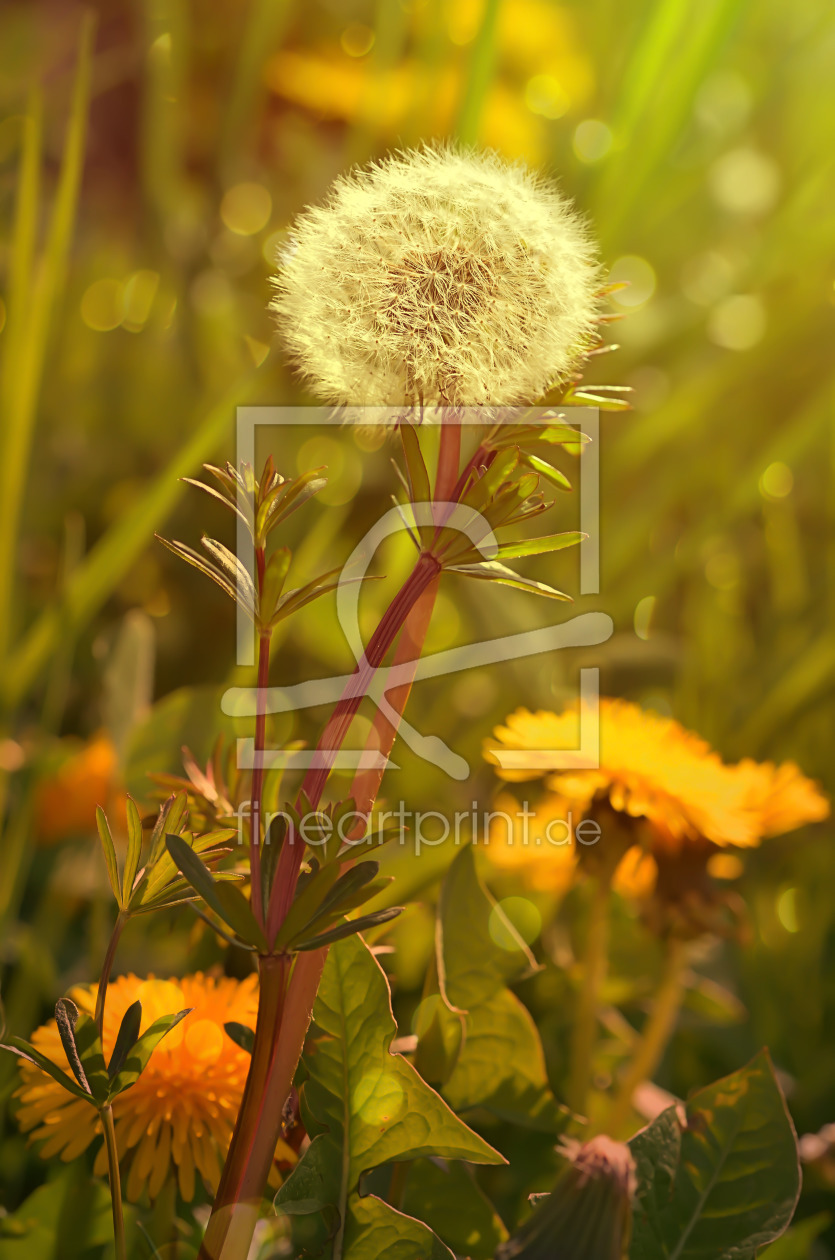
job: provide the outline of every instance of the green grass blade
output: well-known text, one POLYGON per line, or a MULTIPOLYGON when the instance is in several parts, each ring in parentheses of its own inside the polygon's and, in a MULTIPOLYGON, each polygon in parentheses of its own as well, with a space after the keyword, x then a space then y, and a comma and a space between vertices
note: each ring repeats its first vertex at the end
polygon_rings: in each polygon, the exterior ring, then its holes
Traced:
POLYGON ((481 26, 475 40, 456 130, 458 139, 465 145, 475 145, 479 140, 483 110, 493 79, 497 41, 496 37, 499 12, 502 0, 486 0, 481 26))
POLYGON ((186 489, 179 478, 192 473, 220 447, 229 434, 231 416, 236 406, 244 402, 257 373, 255 368, 237 380, 227 393, 192 427, 193 437, 160 472, 134 506, 105 534, 69 579, 61 606, 46 611, 32 627, 13 656, 0 702, 13 708, 37 681, 56 646, 63 636, 77 633, 101 607, 150 540, 155 529, 160 529, 186 489))
POLYGON ((19 333, 12 348, 16 353, 6 404, 6 435, 0 472, 0 660, 5 659, 11 635, 11 611, 18 533, 42 376, 53 313, 63 290, 72 238, 85 151, 95 19, 89 12, 82 21, 78 61, 59 181, 43 257, 37 266, 29 309, 23 314, 24 295, 32 272, 33 227, 21 224, 23 215, 36 215, 38 178, 39 114, 27 129, 15 245, 19 252, 12 274, 16 321, 22 317, 19 333))

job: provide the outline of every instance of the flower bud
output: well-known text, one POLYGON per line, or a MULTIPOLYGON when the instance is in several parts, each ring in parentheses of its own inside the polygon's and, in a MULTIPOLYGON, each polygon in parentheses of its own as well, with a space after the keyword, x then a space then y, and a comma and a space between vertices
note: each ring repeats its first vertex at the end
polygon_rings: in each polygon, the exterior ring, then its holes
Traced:
POLYGON ((635 1187, 634 1163, 628 1147, 601 1134, 584 1144, 566 1144, 564 1151, 570 1162, 561 1174, 553 1192, 545 1196, 532 1215, 509 1240, 496 1251, 496 1260, 626 1260, 631 1229, 632 1199, 635 1187))

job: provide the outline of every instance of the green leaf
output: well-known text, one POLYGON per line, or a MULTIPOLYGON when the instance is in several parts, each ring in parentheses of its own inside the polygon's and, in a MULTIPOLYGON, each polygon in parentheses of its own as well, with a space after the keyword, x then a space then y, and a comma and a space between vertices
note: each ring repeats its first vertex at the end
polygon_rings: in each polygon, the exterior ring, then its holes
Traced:
POLYGON ((468 577, 495 582, 549 598, 572 602, 570 596, 545 584, 517 574, 496 560, 469 565, 451 566, 446 571, 456 572, 468 577))
POLYGON ((74 1030, 79 1014, 77 1006, 70 999, 60 999, 55 1008, 55 1016, 60 1038, 71 1069, 78 1083, 87 1094, 93 1094, 84 1070, 75 1040, 74 1030))
POLYGON ((104 854, 108 877, 113 894, 121 910, 123 907, 115 849, 108 821, 104 811, 99 805, 96 809, 96 818, 98 833, 104 854))
POLYGON ((811 1260, 815 1240, 830 1225, 832 1218, 829 1212, 823 1212, 795 1224, 775 1242, 759 1254, 762 1260, 811 1260))
POLYGON ((8 1042, 0 1044, 0 1048, 34 1064, 46 1073, 69 1093, 93 1105, 93 1100, 89 1091, 84 1089, 70 1076, 33 1046, 21 1038, 12 1035, 8 1042))
POLYGON ((416 504, 432 503, 432 495, 430 477, 420 447, 417 431, 411 423, 404 421, 400 426, 400 434, 407 466, 411 497, 411 503, 416 504))
POLYGON ((111 1085, 109 1096, 111 1100, 135 1084, 145 1069, 155 1048, 161 1041, 193 1008, 187 1008, 174 1014, 163 1016, 156 1020, 134 1044, 129 1051, 124 1066, 115 1077, 111 1085))
POLYGON ((122 904, 126 907, 129 903, 140 862, 142 843, 142 824, 138 809, 132 797, 128 796, 127 803, 128 847, 122 882, 122 904))
POLYGON ((559 470, 538 456, 527 452, 524 457, 524 462, 551 484, 564 491, 569 491, 573 488, 568 478, 559 470))
POLYGON ((225 1030, 230 1039, 239 1047, 251 1055, 254 1042, 254 1031, 248 1026, 236 1021, 230 1021, 224 1025, 225 1030))
POLYGON ((418 1220, 397 1210, 373 1195, 353 1200, 349 1206, 342 1255, 351 1260, 421 1260, 453 1260, 452 1254, 432 1230, 418 1220))
POLYGON ((123 1016, 114 1046, 107 1072, 108 1077, 112 1080, 122 1068, 129 1052, 138 1039, 140 1030, 142 1013, 141 1002, 137 1001, 128 1007, 123 1016))
POLYGON ((378 926, 397 917, 402 913, 403 907, 392 907, 378 910, 355 919, 349 919, 329 929, 294 943, 293 948, 299 952, 306 952, 315 950, 370 928, 378 926))
POLYGON ((555 552, 578 544, 586 539, 588 535, 578 531, 570 531, 562 533, 535 538, 525 539, 515 543, 504 543, 500 544, 497 555, 501 560, 532 556, 555 552))
POLYGON ((779 1236, 789 1224, 799 1195, 800 1175, 795 1132, 767 1052, 763 1050, 748 1066, 693 1095, 687 1104, 685 1123, 671 1107, 631 1141, 630 1146, 637 1165, 638 1186, 630 1260, 745 1260, 779 1236))
POLYGON ((503 1121, 556 1135, 566 1128, 571 1114, 558 1103, 549 1086, 541 1041, 534 1020, 522 1002, 509 989, 503 989, 466 1012, 463 1044, 451 1075, 442 1088, 441 1094, 456 1112, 485 1110, 503 1121))
MULTIPOLYGON (((280 1210, 300 1199, 333 1206, 341 1223, 333 1243, 332 1260, 352 1260, 401 1254, 377 1245, 398 1238, 402 1222, 392 1208, 358 1196, 361 1174, 379 1165, 433 1155, 482 1163, 502 1163, 502 1157, 465 1126, 402 1056, 390 1052, 389 1045, 397 1030, 385 975, 363 941, 355 936, 341 942, 329 952, 313 1015, 313 1023, 304 1062, 308 1076, 302 1088, 302 1109, 312 1143, 277 1195, 276 1204, 280 1210)), ((436 1250, 402 1250, 403 1259, 445 1254, 428 1234, 421 1234, 422 1246, 436 1250)))
MULTIPOLYGON (((441 1093, 456 1111, 483 1109, 507 1121, 555 1134, 564 1128, 568 1114, 556 1101, 548 1084, 543 1050, 534 1021, 520 1000, 504 986, 538 966, 530 950, 478 878, 473 847, 469 845, 458 854, 445 877, 438 906, 437 967, 442 998, 456 1011, 464 1012, 464 1037, 445 1079, 441 1093), (516 947, 507 948, 497 943, 494 934, 501 940, 516 947)), ((439 1010, 440 1030, 447 1048, 453 1025, 439 1010)), ((418 1062, 424 1052, 419 1044, 418 1062)))
POLYGON ((492 1260, 497 1246, 508 1237, 508 1232, 489 1200, 468 1170, 460 1164, 420 1158, 410 1166, 402 1203, 403 1211, 423 1219, 455 1254, 468 1256, 471 1260, 492 1260))
POLYGON ((187 881, 203 899, 208 907, 212 910, 248 944, 266 949, 266 942, 256 922, 250 906, 239 890, 225 881, 216 880, 188 843, 180 836, 166 834, 166 842, 170 856, 187 881))
POLYGON ((58 1017, 58 1007, 63 1007, 62 1015, 67 1014, 72 1027, 72 1034, 76 1049, 90 1090, 97 1103, 102 1104, 107 1097, 109 1082, 99 1030, 94 1020, 84 1012, 80 1012, 69 999, 62 999, 56 1008, 56 1017, 60 1032, 62 1022, 58 1017))
POLYGON ((489 998, 526 972, 539 970, 536 960, 526 944, 492 897, 478 876, 473 845, 466 845, 451 864, 444 880, 438 906, 439 934, 439 967, 442 989, 452 1006, 465 1011, 489 998), (505 948, 495 941, 496 929, 512 948, 505 948))

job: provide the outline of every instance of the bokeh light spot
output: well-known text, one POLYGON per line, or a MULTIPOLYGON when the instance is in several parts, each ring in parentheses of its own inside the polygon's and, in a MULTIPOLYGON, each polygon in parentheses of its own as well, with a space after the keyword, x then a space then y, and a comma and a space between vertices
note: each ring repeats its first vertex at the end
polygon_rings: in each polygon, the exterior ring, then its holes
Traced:
POLYGON ((710 306, 726 296, 732 288, 734 277, 734 268, 728 256, 710 249, 686 261, 681 271, 681 289, 687 299, 697 305, 710 306))
POLYGON ((797 888, 791 887, 782 891, 778 896, 776 902, 776 912, 781 925, 790 933, 798 932, 800 926, 798 916, 797 896, 798 892, 797 888))
POLYGON ((511 951, 519 948, 515 934, 508 929, 508 921, 519 935, 527 944, 531 944, 539 935, 542 925, 541 914, 535 905, 525 897, 513 896, 501 900, 491 912, 489 920, 489 932, 494 943, 505 950, 511 951))
POLYGON ((708 178, 709 187, 715 201, 724 209, 732 213, 742 215, 755 215, 764 214, 773 207, 778 198, 780 185, 780 171, 773 159, 757 150, 746 146, 731 150, 716 161, 709 171, 708 178))
POLYGON ((123 325, 128 331, 139 332, 148 320, 159 285, 160 276, 157 272, 149 270, 139 270, 130 276, 124 286, 122 299, 123 311, 123 325))
POLYGON ((114 330, 121 325, 124 316, 123 295, 123 285, 114 278, 103 278, 90 285, 82 296, 80 310, 82 320, 90 329, 101 332, 114 330))
POLYGON ((297 469, 300 474, 315 468, 324 467, 328 483, 317 495, 318 500, 328 506, 338 506, 350 502, 354 497, 362 481, 362 463, 359 453, 345 441, 339 441, 326 436, 317 436, 310 439, 300 448, 297 459, 297 469))
POLYGON ((587 164, 592 164, 601 160, 608 154, 612 146, 613 136, 610 128, 600 120, 594 119, 586 119, 578 124, 574 132, 573 143, 574 151, 579 160, 587 164))
POLYGON ((212 1020, 202 1019, 191 1023, 185 1020, 185 1046, 189 1054, 198 1061, 208 1064, 217 1060, 223 1049, 224 1035, 218 1024, 212 1020))
POLYGON ((725 134, 742 126, 747 119, 751 109, 752 101, 751 89, 743 77, 736 71, 728 69, 716 72, 703 83, 696 98, 695 113, 699 122, 704 128, 717 134, 725 134))
POLYGON ((707 330, 710 340, 720 347, 737 351, 745 351, 756 345, 763 337, 766 325, 766 317, 764 305, 758 296, 747 294, 738 294, 727 297, 713 308, 708 317, 707 330))
POLYGON ((783 462, 777 461, 770 464, 762 473, 759 480, 759 489, 762 496, 769 499, 779 499, 784 498, 790 494, 794 485, 794 477, 790 468, 783 462))
POLYGON ((611 295, 611 300, 621 307, 632 308, 644 305, 654 294, 656 287, 656 277, 654 269, 645 259, 635 255, 621 256, 614 264, 608 278, 608 283, 625 283, 628 287, 611 295))
POLYGON ((569 106, 569 99, 557 79, 551 75, 542 74, 534 76, 528 80, 525 91, 525 103, 532 112, 553 120, 562 117, 566 112, 569 106))
POLYGON ((362 57, 369 53, 374 45, 375 37, 373 29, 363 23, 353 22, 343 31, 340 41, 341 48, 349 56, 356 58, 362 57))
POLYGON ((641 599, 636 606, 633 621, 635 634, 639 638, 646 641, 650 638, 651 624, 656 604, 656 598, 653 594, 641 599))
POLYGON ((243 182, 232 187, 226 191, 221 203, 220 213, 223 222, 230 231, 243 236, 252 235, 262 230, 268 221, 272 210, 272 199, 266 188, 256 182, 243 182))
POLYGON ((742 861, 737 855, 729 853, 715 853, 708 860, 707 868, 710 876, 716 879, 728 881, 738 879, 744 873, 744 865, 742 861))

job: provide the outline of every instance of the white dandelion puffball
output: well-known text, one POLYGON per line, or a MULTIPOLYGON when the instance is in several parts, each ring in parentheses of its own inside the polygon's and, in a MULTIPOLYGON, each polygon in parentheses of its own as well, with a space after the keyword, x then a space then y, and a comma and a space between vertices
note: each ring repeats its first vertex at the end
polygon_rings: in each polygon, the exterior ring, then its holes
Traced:
POLYGON ((351 406, 526 404, 534 402, 554 384, 567 380, 595 337, 600 276, 593 246, 582 222, 552 183, 519 165, 509 165, 491 153, 476 153, 443 146, 398 154, 336 180, 324 204, 304 211, 292 226, 289 244, 280 257, 273 303, 284 340, 297 366, 324 401, 351 406))

